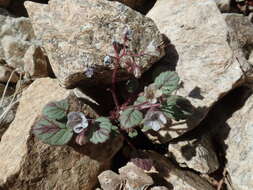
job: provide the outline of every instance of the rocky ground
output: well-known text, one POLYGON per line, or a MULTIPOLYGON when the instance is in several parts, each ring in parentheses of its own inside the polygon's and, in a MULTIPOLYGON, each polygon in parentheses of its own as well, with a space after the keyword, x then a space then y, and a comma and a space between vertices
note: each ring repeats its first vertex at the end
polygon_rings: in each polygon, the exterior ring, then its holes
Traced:
MULTIPOLYGON (((31 189, 46 190, 150 190, 253 190, 253 10, 253 0, 98 0, 36 0, 30 1, 18 0, 0 0, 0 174, 0 190, 27 190, 31 189), (70 144, 62 146, 51 146, 43 143, 32 134, 32 128, 40 116, 43 108, 48 102, 66 98, 73 103, 71 109, 80 111, 94 118, 106 114, 115 107, 108 87, 112 86, 114 66, 109 58, 114 55, 115 49, 112 43, 116 41, 122 41, 122 35, 127 31, 130 39, 128 46, 135 54, 142 52, 142 56, 134 59, 138 69, 133 70, 133 75, 129 74, 127 65, 122 65, 116 80, 119 87, 127 80, 134 76, 144 83, 152 79, 152 72, 158 69, 176 71, 180 78, 181 84, 176 94, 186 97, 195 108, 193 113, 187 120, 169 128, 163 128, 156 132, 144 132, 132 139, 120 136, 101 144, 78 146, 70 144), (143 154, 151 164, 151 169, 144 169, 136 166, 136 156, 133 147, 143 154)), ((124 98, 124 92, 117 91, 124 98)))

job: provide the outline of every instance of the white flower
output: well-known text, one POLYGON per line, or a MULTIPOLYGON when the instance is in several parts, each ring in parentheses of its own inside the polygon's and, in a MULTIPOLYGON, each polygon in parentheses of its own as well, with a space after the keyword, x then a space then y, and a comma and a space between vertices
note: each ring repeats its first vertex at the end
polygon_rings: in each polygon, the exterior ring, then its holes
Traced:
POLYGON ((75 133, 81 133, 84 129, 88 127, 88 123, 89 124, 87 119, 83 113, 81 112, 70 112, 67 117, 68 117, 67 125, 72 128, 75 133))
POLYGON ((151 128, 155 131, 157 131, 164 127, 167 122, 167 120, 165 116, 161 111, 157 111, 149 110, 146 115, 144 119, 144 126, 149 127, 147 128, 151 128))
POLYGON ((149 85, 149 86, 144 88, 144 95, 149 102, 153 104, 157 103, 157 99, 162 96, 162 91, 156 88, 157 87, 153 84, 149 85))
POLYGON ((86 69, 85 74, 87 78, 91 78, 93 76, 94 72, 93 68, 87 68, 87 71, 86 69))

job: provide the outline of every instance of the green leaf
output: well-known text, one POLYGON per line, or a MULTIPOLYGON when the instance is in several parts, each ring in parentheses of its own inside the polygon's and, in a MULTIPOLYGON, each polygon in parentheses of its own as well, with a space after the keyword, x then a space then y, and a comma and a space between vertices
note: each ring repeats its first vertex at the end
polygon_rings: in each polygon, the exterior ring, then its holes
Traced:
POLYGON ((113 124, 111 129, 114 134, 120 134, 118 127, 114 125, 113 124))
POLYGON ((119 118, 121 126, 121 127, 126 129, 131 128, 135 126, 136 126, 142 122, 143 118, 143 114, 138 110, 136 110, 132 108, 127 108, 129 109, 124 110, 121 114, 119 118))
POLYGON ((167 98, 167 102, 161 106, 161 111, 163 111, 166 116, 177 121, 186 119, 191 115, 193 111, 193 107, 189 101, 185 98, 181 96, 174 95, 167 98))
POLYGON ((173 71, 167 71, 162 73, 157 77, 156 78, 154 83, 155 83, 157 89, 161 89, 165 94, 170 94, 175 90, 178 88, 179 82, 179 77, 177 73, 173 71))
POLYGON ((91 135, 90 142, 95 143, 93 144, 103 143, 107 141, 109 139, 111 131, 113 126, 108 118, 102 117, 95 119, 96 124, 93 126, 92 126, 93 128, 91 132, 92 133, 91 135))
POLYGON ((141 103, 147 102, 147 100, 145 96, 139 96, 134 103, 134 105, 143 104, 141 103))
POLYGON ((50 119, 45 117, 42 117, 41 119, 37 121, 32 130, 35 135, 36 136, 45 143, 47 144, 54 145, 63 145, 68 143, 71 139, 73 135, 73 131, 64 124, 50 119))
POLYGON ((64 100, 52 102, 48 103, 43 109, 42 111, 43 115, 51 119, 55 119, 56 120, 61 119, 65 117, 66 117, 68 109, 68 104, 67 99, 64 99, 64 100))
POLYGON ((137 130, 134 129, 132 130, 129 132, 128 131, 128 136, 131 138, 133 138, 137 136, 138 134, 137 130))

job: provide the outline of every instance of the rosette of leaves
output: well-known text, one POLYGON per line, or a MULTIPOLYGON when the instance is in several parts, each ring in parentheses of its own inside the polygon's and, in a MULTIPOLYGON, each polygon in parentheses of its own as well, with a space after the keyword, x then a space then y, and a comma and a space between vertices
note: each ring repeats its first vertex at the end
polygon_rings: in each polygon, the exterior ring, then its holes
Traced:
POLYGON ((73 135, 73 130, 66 125, 64 121, 66 119, 69 105, 67 99, 63 99, 65 100, 51 102, 46 105, 43 109, 42 111, 42 115, 38 121, 37 121, 33 127, 33 133, 36 136, 45 143, 47 144, 54 145, 63 145, 68 143, 71 139, 73 135))

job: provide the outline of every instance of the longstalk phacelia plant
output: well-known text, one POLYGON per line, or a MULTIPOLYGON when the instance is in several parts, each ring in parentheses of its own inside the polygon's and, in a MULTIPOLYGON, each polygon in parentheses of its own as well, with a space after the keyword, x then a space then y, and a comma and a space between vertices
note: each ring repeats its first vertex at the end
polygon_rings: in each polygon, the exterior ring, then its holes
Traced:
MULTIPOLYGON (((143 131, 153 130, 157 131, 172 124, 172 120, 178 121, 187 119, 192 111, 192 107, 189 101, 183 97, 174 94, 179 87, 179 78, 176 72, 172 71, 166 71, 159 74, 155 79, 153 83, 145 87, 143 92, 139 93, 135 96, 128 97, 124 103, 120 104, 116 83, 118 70, 123 66, 127 69, 127 71, 137 78, 141 76, 141 67, 135 63, 135 58, 145 55, 145 51, 137 54, 130 51, 127 43, 131 40, 132 31, 128 29, 125 33, 123 39, 123 44, 115 41, 112 44, 114 51, 114 56, 105 56, 104 61, 104 65, 113 64, 114 67, 112 75, 112 85, 110 90, 116 108, 110 112, 110 117, 89 118, 83 112, 73 112, 69 111, 69 106, 66 100, 48 103, 43 109, 41 118, 35 124, 33 128, 33 133, 45 143, 53 145, 62 145, 68 143, 74 136, 76 144, 83 145, 89 142, 94 144, 106 142, 112 135, 116 135, 122 133, 127 133, 130 137, 134 137, 138 135, 136 128, 138 127, 143 131), (124 57, 124 63, 122 61, 124 57)), ((126 85, 132 94, 135 90, 139 80, 126 81, 126 85)), ((84 73, 90 77, 93 75, 92 68, 84 73)))

